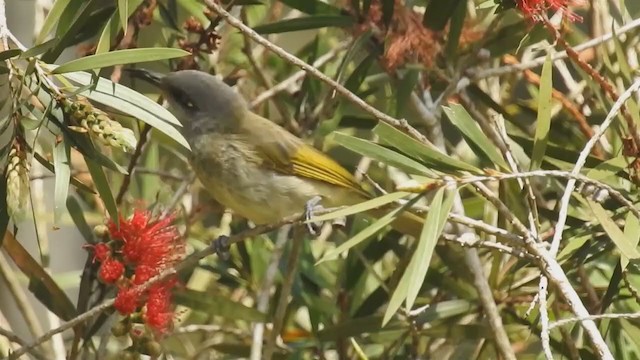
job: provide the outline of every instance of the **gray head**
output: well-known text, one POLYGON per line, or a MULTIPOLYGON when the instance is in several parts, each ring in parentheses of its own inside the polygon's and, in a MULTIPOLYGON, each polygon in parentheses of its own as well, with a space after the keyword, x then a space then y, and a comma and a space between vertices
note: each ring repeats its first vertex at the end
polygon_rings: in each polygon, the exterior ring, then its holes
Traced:
POLYGON ((194 135, 213 132, 228 133, 233 133, 238 125, 238 119, 242 119, 244 115, 248 110, 245 100, 225 83, 214 76, 201 71, 191 70, 184 70, 171 73, 163 77, 160 82, 163 93, 170 105, 172 111, 182 124, 187 135, 194 135))

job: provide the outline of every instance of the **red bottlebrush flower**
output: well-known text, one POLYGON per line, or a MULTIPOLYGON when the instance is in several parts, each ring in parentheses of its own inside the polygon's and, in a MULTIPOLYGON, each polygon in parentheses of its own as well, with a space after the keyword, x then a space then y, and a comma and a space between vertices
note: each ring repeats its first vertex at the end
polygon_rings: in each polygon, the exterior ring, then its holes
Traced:
POLYGON ((112 258, 108 258, 103 261, 99 271, 99 276, 102 281, 109 284, 114 283, 123 275, 124 271, 124 265, 119 261, 112 258))
POLYGON ((132 313, 137 309, 140 299, 140 293, 132 288, 120 288, 114 302, 114 308, 118 311, 123 315, 128 315, 132 313))
POLYGON ((582 18, 568 9, 568 6, 576 2, 572 0, 516 0, 516 4, 518 8, 523 14, 525 17, 534 21, 539 21, 541 18, 541 13, 549 9, 556 11, 563 10, 570 21, 581 21, 582 18))
POLYGON ((104 261, 110 256, 111 252, 111 248, 106 244, 101 242, 94 245, 90 244, 85 245, 84 247, 87 248, 91 248, 94 254, 93 262, 97 261, 102 262, 104 261))
POLYGON ((158 270, 148 265, 141 264, 136 267, 133 282, 134 285, 140 285, 144 283, 159 273, 158 270))
POLYGON ((184 255, 184 245, 181 240, 180 234, 175 227, 170 225, 173 220, 173 216, 168 216, 158 219, 151 219, 150 212, 137 210, 129 220, 121 219, 119 229, 112 220, 109 224, 109 229, 111 238, 120 240, 124 242, 122 250, 123 255, 127 261, 133 264, 143 264, 155 268, 165 267, 173 264, 184 255))
POLYGON ((166 332, 172 325, 173 316, 171 298, 171 290, 175 285, 177 283, 175 279, 170 279, 162 283, 153 285, 149 290, 146 304, 145 323, 151 328, 160 333, 166 332))

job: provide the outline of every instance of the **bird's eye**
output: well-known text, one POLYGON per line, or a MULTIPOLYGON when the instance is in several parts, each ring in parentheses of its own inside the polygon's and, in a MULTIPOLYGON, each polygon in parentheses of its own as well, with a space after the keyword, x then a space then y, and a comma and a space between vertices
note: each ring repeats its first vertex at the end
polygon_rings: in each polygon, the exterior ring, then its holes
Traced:
POLYGON ((171 90, 171 94, 174 99, 182 106, 189 110, 196 110, 196 107, 194 103, 186 93, 178 89, 174 88, 172 89, 171 90))

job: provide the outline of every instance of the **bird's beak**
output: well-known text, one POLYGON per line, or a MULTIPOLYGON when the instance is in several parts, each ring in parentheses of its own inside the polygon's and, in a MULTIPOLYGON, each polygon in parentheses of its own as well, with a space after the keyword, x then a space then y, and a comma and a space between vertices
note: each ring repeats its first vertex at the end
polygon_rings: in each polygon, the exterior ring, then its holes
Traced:
POLYGON ((140 79, 160 88, 161 86, 161 82, 165 75, 161 73, 153 71, 146 69, 132 68, 128 68, 123 70, 128 73, 129 73, 132 78, 140 79))

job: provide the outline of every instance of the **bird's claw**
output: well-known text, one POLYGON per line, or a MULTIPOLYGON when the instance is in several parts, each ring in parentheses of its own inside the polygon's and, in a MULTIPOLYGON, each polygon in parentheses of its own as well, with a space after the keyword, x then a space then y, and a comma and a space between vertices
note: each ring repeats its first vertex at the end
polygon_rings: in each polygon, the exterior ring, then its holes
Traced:
POLYGON ((211 245, 212 248, 219 257, 224 260, 228 259, 230 255, 229 251, 230 247, 230 241, 229 237, 225 235, 221 235, 214 240, 211 245))
POLYGON ((318 206, 319 202, 323 199, 319 196, 315 196, 306 202, 305 207, 305 219, 309 233, 312 235, 316 235, 316 229, 315 229, 318 225, 309 221, 313 218, 314 211, 318 206))

